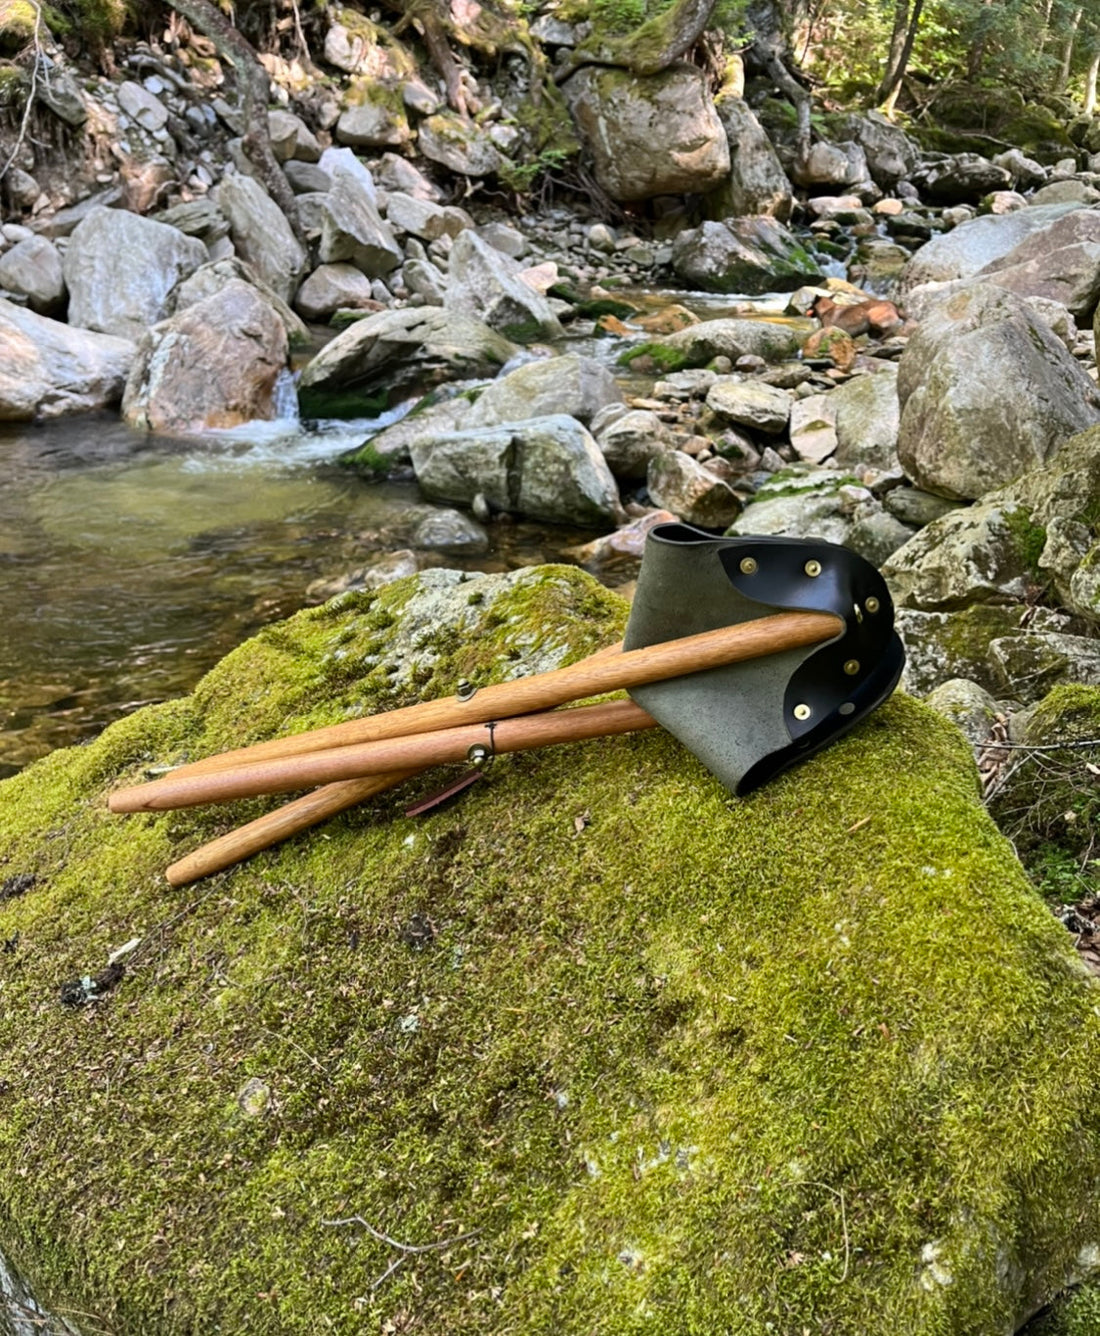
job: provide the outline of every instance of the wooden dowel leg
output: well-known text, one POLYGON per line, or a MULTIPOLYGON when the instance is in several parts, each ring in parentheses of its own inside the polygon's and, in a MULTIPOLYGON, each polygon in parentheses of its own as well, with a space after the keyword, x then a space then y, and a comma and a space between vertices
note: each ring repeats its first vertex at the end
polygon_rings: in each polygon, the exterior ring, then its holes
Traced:
POLYGON ((168 867, 165 877, 172 886, 182 886, 230 867, 321 822, 417 775, 420 770, 407 770, 326 785, 206 844, 168 867))

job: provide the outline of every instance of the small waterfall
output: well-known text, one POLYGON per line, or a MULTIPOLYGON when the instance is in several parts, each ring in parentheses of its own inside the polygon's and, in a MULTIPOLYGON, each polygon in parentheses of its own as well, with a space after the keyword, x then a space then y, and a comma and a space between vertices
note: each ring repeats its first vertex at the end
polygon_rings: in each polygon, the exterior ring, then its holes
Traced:
POLYGON ((278 375, 273 388, 273 401, 276 420, 297 422, 299 418, 298 403, 295 374, 284 368, 278 375))
POLYGON ((0 1336, 79 1336, 77 1329, 65 1320, 51 1316, 41 1307, 28 1287, 4 1256, 0 1252, 0 1336))

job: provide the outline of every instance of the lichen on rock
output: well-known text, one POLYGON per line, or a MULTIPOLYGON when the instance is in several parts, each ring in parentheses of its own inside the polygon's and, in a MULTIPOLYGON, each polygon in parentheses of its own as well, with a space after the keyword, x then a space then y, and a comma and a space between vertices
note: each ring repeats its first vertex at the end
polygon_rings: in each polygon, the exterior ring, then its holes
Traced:
POLYGON ((798 1324, 853 1336, 933 1336, 1010 1330, 1059 1290, 1100 1234, 1100 1211, 1090 1174, 1100 1134, 1099 995, 977 800, 974 767, 962 735, 917 702, 898 696, 835 747, 746 800, 736 800, 661 731, 505 759, 456 806, 410 820, 402 793, 352 812, 185 893, 167 891, 160 872, 175 855, 259 812, 267 802, 126 818, 107 813, 109 789, 210 751, 452 691, 461 676, 480 683, 560 665, 617 638, 626 605, 578 571, 546 566, 498 577, 434 572, 299 614, 239 647, 186 699, 140 710, 85 747, 56 753, 0 786, 0 878, 34 877, 0 905, 0 1163, 0 1242, 49 1306, 79 1309, 116 1333, 390 1331, 559 1333, 763 1333, 798 1324), (139 937, 110 993, 69 1010, 58 999, 63 982, 100 974, 113 951, 139 937))

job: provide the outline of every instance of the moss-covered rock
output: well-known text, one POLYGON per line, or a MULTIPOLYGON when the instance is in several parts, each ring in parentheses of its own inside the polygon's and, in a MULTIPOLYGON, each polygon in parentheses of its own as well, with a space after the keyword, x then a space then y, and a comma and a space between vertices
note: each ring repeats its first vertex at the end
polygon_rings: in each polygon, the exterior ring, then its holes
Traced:
POLYGON ((0 793, 0 1241, 52 1306, 76 1308, 113 1332, 481 1332, 692 1333, 827 1330, 837 1336, 929 1336, 1011 1330, 1096 1254, 1100 1209, 1090 1176, 1100 1137, 1099 996, 978 801, 969 750, 956 729, 900 696, 836 747, 747 800, 736 801, 666 734, 655 732, 504 761, 457 806, 416 821, 400 815, 405 797, 376 802, 186 893, 166 890, 164 864, 265 805, 116 818, 103 805, 110 788, 211 750, 452 691, 459 676, 484 681, 554 666, 616 637, 625 605, 579 572, 547 566, 497 578, 438 572, 331 603, 269 629, 228 657, 189 698, 138 712, 86 747, 55 754, 4 784, 0 793), (120 980, 107 960, 135 937, 120 980))

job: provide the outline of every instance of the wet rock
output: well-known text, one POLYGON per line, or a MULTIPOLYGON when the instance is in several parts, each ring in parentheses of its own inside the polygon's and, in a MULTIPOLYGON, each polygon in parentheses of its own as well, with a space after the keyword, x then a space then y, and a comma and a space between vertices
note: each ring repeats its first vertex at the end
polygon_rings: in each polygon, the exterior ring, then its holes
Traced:
POLYGON ((791 398, 787 392, 762 382, 731 377, 720 377, 707 393, 706 404, 717 415, 741 426, 751 428, 769 435, 779 435, 786 431, 791 412, 791 398))
POLYGON ((653 75, 636 76, 622 69, 585 66, 564 83, 563 90, 579 134, 593 157, 595 175, 602 189, 615 201, 629 202, 688 192, 703 192, 722 181, 730 169, 730 153, 725 131, 710 98, 703 72, 683 63, 653 75))
POLYGON ((1051 457, 1066 439, 1100 418, 1100 398, 1094 384, 1051 331, 1020 298, 988 284, 979 284, 950 295, 932 309, 909 342, 899 364, 898 393, 901 410, 897 455, 916 485, 951 498, 974 498, 1051 457))
POLYGON ((586 544, 566 549, 564 554, 581 566, 605 581, 614 576, 618 582, 635 578, 640 568, 647 534, 655 525, 676 521, 677 516, 668 510, 654 510, 629 522, 610 534, 601 536, 586 544))
POLYGON ((96 209, 78 224, 71 237, 61 266, 70 295, 68 316, 70 324, 134 340, 168 312, 169 295, 176 284, 206 263, 207 253, 201 243, 168 226, 120 210, 96 209))
POLYGON ((5 354, 0 359, 0 420, 23 421, 56 417, 110 406, 118 402, 136 352, 134 343, 110 335, 95 333, 45 318, 0 297, 0 340, 5 354))
POLYGON ((703 467, 687 454, 677 449, 657 452, 651 457, 647 472, 647 491, 655 504, 670 511, 686 523, 705 528, 723 528, 729 525, 741 511, 741 501, 728 484, 703 467))
POLYGON ((469 418, 469 426, 491 426, 536 417, 564 414, 589 425, 598 413, 610 405, 623 405, 623 396, 617 382, 607 368, 594 359, 572 354, 529 362, 498 378, 484 389, 473 406, 469 418))
POLYGON ((170 433, 232 427, 251 420, 275 417, 273 392, 276 379, 286 366, 288 346, 285 326, 275 309, 249 284, 233 279, 222 290, 154 327, 140 343, 122 401, 123 418, 135 428, 170 433))
POLYGON ((291 301, 307 265, 307 258, 284 215, 257 180, 240 174, 227 174, 212 193, 216 204, 229 222, 234 246, 237 252, 277 294, 285 302, 291 301))
POLYGON ((335 264, 323 264, 313 271, 300 287, 295 298, 294 306, 304 319, 312 321, 328 321, 338 309, 378 309, 373 299, 370 280, 361 270, 350 264, 335 264))
POLYGON ((344 455, 340 462, 344 465, 354 467, 368 476, 383 476, 401 465, 412 465, 411 442, 420 437, 435 439, 467 426, 472 405, 466 395, 452 394, 442 399, 435 398, 437 391, 415 406, 412 412, 373 435, 365 445, 344 455))
POLYGON ((741 357, 750 354, 762 357, 768 363, 781 362, 799 352, 804 332, 792 327, 762 320, 728 318, 702 321, 661 339, 661 345, 682 356, 686 365, 700 367, 721 355, 730 359, 731 364, 741 357))
POLYGON ((17 296, 25 297, 29 309, 42 316, 57 316, 65 309, 67 294, 60 255, 53 243, 44 237, 32 236, 18 242, 0 256, 0 287, 17 296))
POLYGON ((437 551, 451 556, 482 555, 490 549, 489 537, 483 526, 459 511, 448 508, 433 508, 414 527, 411 537, 413 547, 422 550, 437 551))
POLYGON ((380 394, 388 401, 434 380, 493 375, 517 350, 515 345, 480 322, 445 309, 427 306, 383 311, 364 317, 327 344, 302 371, 299 399, 304 417, 364 416, 380 394))
POLYGON ((469 505, 479 492, 494 508, 536 519, 583 525, 600 525, 616 521, 622 514, 616 484, 595 441, 583 425, 563 414, 497 426, 467 430, 436 438, 421 437, 412 441, 410 447, 417 480, 427 497, 469 505))
POLYGON ((392 552, 380 555, 364 565, 342 575, 320 579, 311 583, 304 592, 308 603, 321 603, 340 595, 359 590, 376 590, 417 573, 425 568, 426 562, 412 549, 399 549, 392 552))
POLYGON ((300 318, 280 296, 270 288, 256 272, 241 259, 227 258, 203 265, 174 289, 170 302, 170 314, 178 314, 184 309, 219 293, 228 283, 237 280, 247 283, 256 289, 263 300, 274 308, 282 321, 291 347, 305 347, 310 341, 309 332, 300 318))
POLYGON ((486 242, 473 231, 465 230, 456 238, 450 252, 446 300, 448 308, 474 317, 513 341, 524 343, 537 339, 562 337, 561 325, 546 299, 522 281, 518 274, 518 265, 486 242))
POLYGON ((682 281, 699 290, 757 295, 771 291, 787 291, 822 280, 819 265, 776 218, 762 217, 734 219, 721 223, 705 221, 700 227, 681 232, 673 242, 672 263, 677 275, 682 281))

